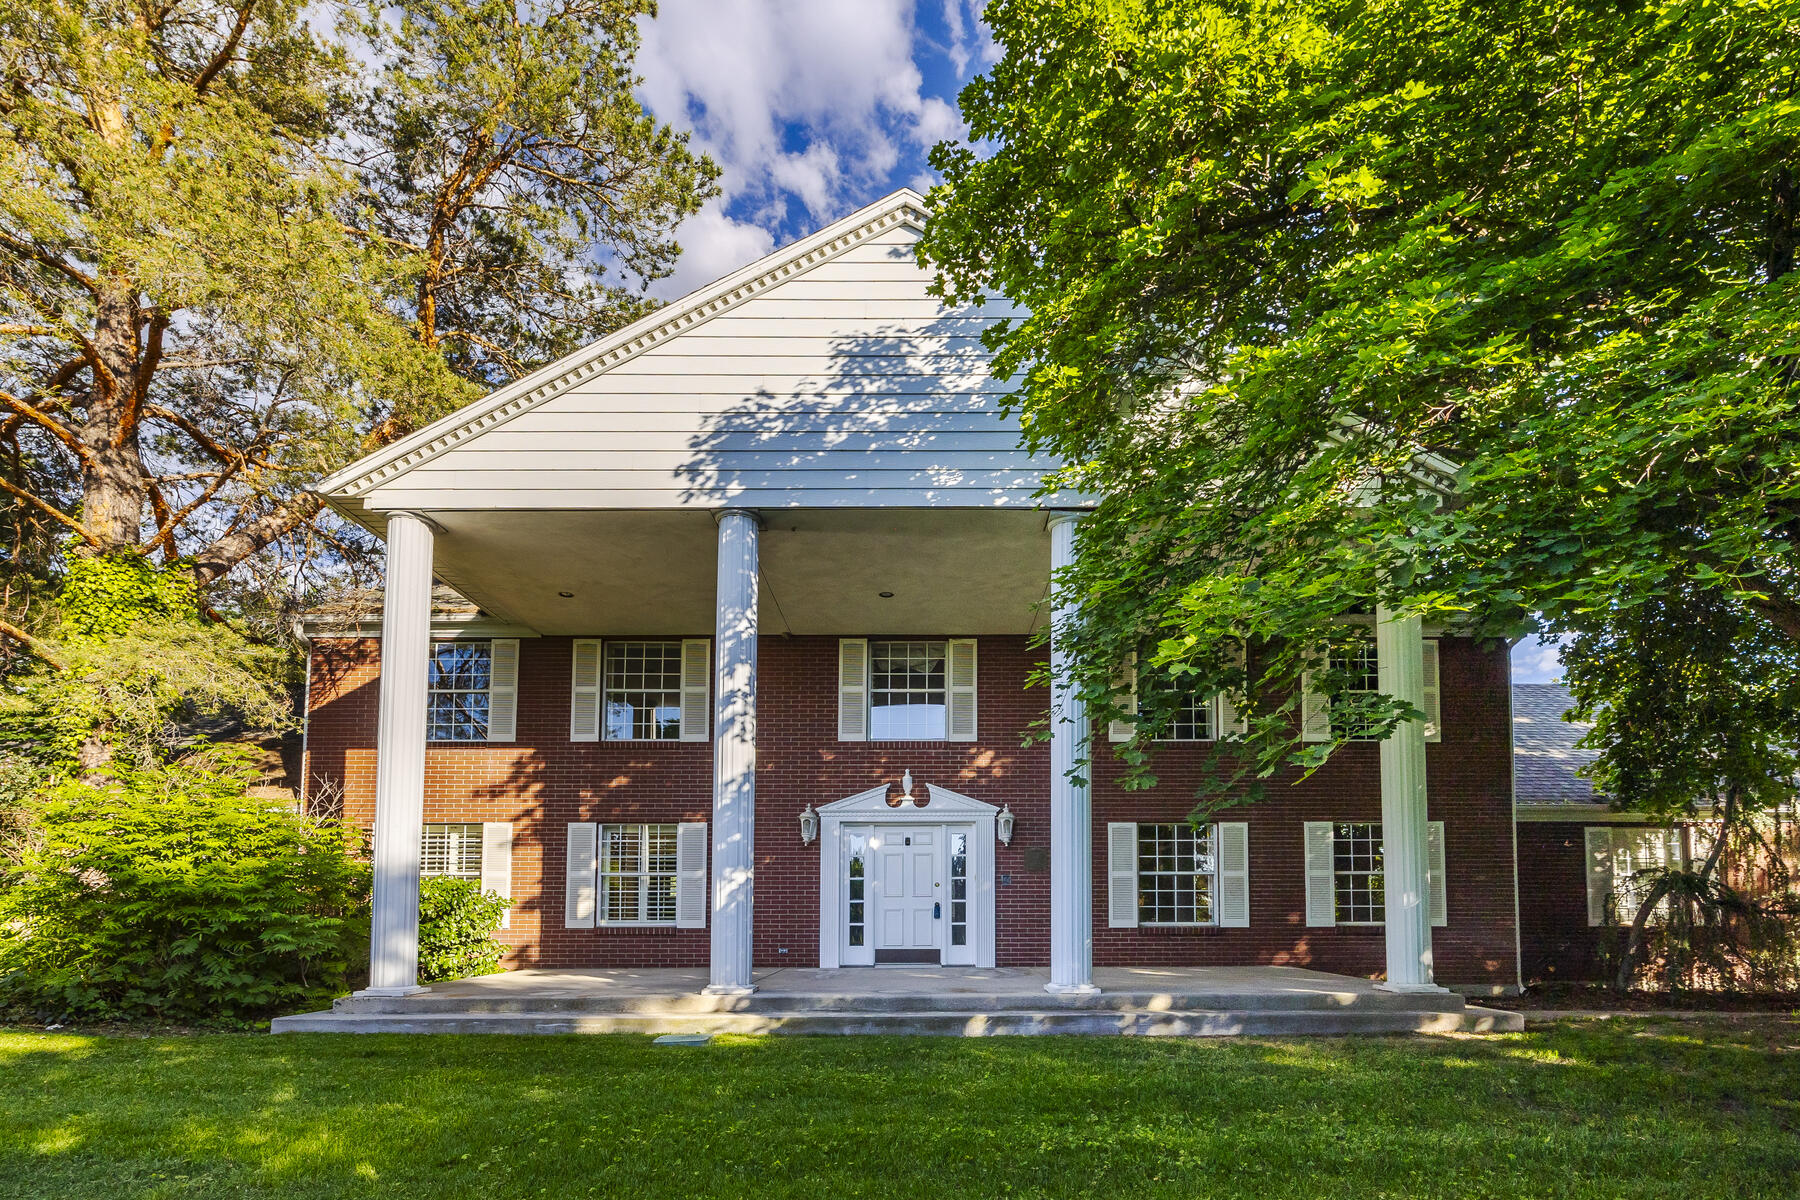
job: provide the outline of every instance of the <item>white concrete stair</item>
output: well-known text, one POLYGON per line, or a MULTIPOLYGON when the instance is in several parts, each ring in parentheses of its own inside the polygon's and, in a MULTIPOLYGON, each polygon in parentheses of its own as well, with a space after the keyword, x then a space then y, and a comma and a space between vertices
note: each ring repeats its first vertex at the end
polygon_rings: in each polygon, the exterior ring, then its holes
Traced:
POLYGON ((515 972, 439 985, 410 997, 345 997, 328 1011, 277 1018, 272 1032, 752 1034, 1002 1036, 1066 1034, 1151 1036, 1318 1035, 1520 1031, 1524 1025, 1519 1013, 1469 1006, 1455 993, 1385 993, 1366 980, 1288 968, 1106 969, 1096 972, 1102 992, 1089 996, 1048 995, 1042 969, 923 969, 829 971, 790 969, 758 973, 758 991, 746 996, 700 995, 705 973, 670 971, 606 972, 515 972))

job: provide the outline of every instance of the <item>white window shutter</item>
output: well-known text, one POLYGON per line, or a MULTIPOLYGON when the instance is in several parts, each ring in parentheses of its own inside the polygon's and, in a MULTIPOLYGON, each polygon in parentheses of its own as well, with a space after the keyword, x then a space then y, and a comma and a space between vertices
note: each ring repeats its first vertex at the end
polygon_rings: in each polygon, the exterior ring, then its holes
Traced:
POLYGON ((1110 928, 1135 928, 1138 924, 1137 829, 1135 822, 1109 822, 1107 826, 1108 868, 1108 911, 1110 928))
POLYGON ((1306 672, 1302 674, 1301 712, 1302 740, 1309 742, 1322 742, 1331 740, 1331 735, 1327 696, 1312 689, 1312 672, 1306 672))
MULTIPOLYGON (((1133 715, 1137 713, 1138 696, 1137 655, 1133 653, 1128 656, 1126 663, 1115 677, 1115 682, 1127 688, 1123 706, 1126 712, 1133 715)), ((1116 743, 1130 741, 1135 729, 1135 723, 1127 720, 1113 720, 1108 724, 1108 736, 1110 741, 1116 743)))
MULTIPOLYGON (((484 822, 482 828, 481 888, 485 892, 493 892, 506 899, 511 899, 512 854, 513 846, 512 825, 507 822, 484 822)), ((500 928, 510 928, 510 908, 500 921, 500 928)))
POLYGON ((947 701, 948 705, 946 738, 951 741, 975 741, 977 736, 977 640, 972 638, 955 638, 947 640, 947 701))
POLYGON ((682 643, 682 688, 680 740, 690 742, 709 741, 710 730, 711 642, 707 639, 685 639, 682 643))
POLYGON ((1423 677, 1424 681, 1422 710, 1426 713, 1425 738, 1426 742, 1442 742, 1441 681, 1439 642, 1435 639, 1425 639, 1422 644, 1423 677))
POLYGON ((683 822, 677 826, 677 871, 676 924, 678 928, 702 928, 706 926, 708 880, 707 862, 708 844, 707 824, 703 822, 683 822))
POLYGON ((578 639, 573 642, 570 735, 571 741, 598 741, 600 733, 602 643, 596 639, 578 639))
POLYGON ((1447 880, 1445 858, 1444 821, 1430 821, 1428 825, 1427 854, 1428 888, 1430 922, 1433 927, 1443 927, 1447 925, 1447 880))
POLYGON ((571 823, 567 827, 566 881, 565 894, 565 928, 593 928, 596 924, 598 860, 598 826, 593 823, 571 823))
POLYGON ((494 639, 490 644, 489 709, 487 740, 491 742, 509 742, 515 740, 519 657, 519 641, 515 639, 494 639))
POLYGON ((868 734, 868 640, 861 638, 840 638, 838 696, 838 741, 867 741, 868 734))
POLYGON ((1311 821, 1304 823, 1305 909, 1307 927, 1335 927, 1335 887, 1333 826, 1331 822, 1311 821))
POLYGON ((1612 844, 1612 830, 1605 826, 1587 826, 1585 830, 1585 865, 1588 925, 1600 926, 1606 923, 1607 900, 1613 889, 1612 844))
POLYGON ((1249 927, 1250 922, 1248 824, 1244 822, 1221 822, 1216 827, 1218 854, 1218 885, 1217 920, 1220 927, 1237 928, 1249 927))
MULTIPOLYGON (((1216 736, 1220 738, 1228 736, 1245 736, 1248 731, 1248 723, 1244 715, 1238 712, 1230 697, 1230 692, 1222 692, 1215 698, 1216 706, 1216 736)), ((1242 671, 1246 664, 1246 651, 1240 644, 1235 651, 1235 666, 1242 671)))

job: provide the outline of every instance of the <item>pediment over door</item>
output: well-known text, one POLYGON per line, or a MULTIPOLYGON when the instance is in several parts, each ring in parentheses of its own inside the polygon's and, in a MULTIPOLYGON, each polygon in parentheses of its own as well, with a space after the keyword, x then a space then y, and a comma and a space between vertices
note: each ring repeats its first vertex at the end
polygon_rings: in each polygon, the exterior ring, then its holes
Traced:
POLYGON ((831 816, 841 820, 901 820, 913 822, 972 820, 995 817, 999 811, 998 807, 935 784, 925 783, 928 804, 892 806, 889 802, 890 784, 884 784, 822 806, 819 810, 821 816, 831 816))

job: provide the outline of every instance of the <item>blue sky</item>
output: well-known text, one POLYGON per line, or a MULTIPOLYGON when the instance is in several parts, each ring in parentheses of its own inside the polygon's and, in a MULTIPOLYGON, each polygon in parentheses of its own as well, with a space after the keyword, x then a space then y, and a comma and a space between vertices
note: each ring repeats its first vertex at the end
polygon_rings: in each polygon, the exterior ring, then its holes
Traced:
POLYGON ((994 48, 977 16, 984 0, 662 0, 657 18, 643 22, 641 98, 660 118, 692 131, 694 143, 722 166, 724 195, 680 230, 683 257, 674 275, 653 289, 665 298, 681 295, 904 185, 922 189, 931 182, 926 156, 935 142, 962 136, 955 98, 963 85, 993 59, 994 48))
MULTIPOLYGON (((694 143, 722 166, 723 195, 680 229, 683 255, 674 275, 652 290, 670 299, 713 280, 904 185, 924 191, 933 180, 925 157, 936 141, 961 137, 964 131, 955 101, 963 85, 993 62, 997 52, 978 16, 985 0, 661 0, 659 15, 643 24, 641 97, 660 118, 692 131, 694 143)), ((1556 645, 1539 645, 1533 638, 1513 649, 1513 676, 1521 683, 1557 679, 1556 645)))

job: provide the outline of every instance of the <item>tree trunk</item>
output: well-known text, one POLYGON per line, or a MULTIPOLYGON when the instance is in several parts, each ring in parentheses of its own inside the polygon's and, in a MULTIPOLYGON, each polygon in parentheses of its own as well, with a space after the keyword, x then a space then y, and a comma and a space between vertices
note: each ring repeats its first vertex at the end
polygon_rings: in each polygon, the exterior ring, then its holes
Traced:
MULTIPOLYGON (((1639 959, 1643 952, 1644 936, 1648 921, 1656 906, 1671 889, 1670 874, 1666 873, 1657 882, 1639 907, 1632 924, 1625 949, 1615 980, 1615 989, 1622 993, 1629 990, 1639 959)), ((1738 809, 1736 789, 1727 788, 1719 833, 1697 877, 1702 888, 1709 883, 1715 871, 1738 809)))
POLYGON ((115 279, 102 289, 97 301, 92 353, 96 361, 79 436, 87 456, 83 465, 82 522, 97 543, 91 552, 100 553, 138 549, 147 494, 138 438, 137 394, 139 311, 135 295, 127 282, 115 279))

